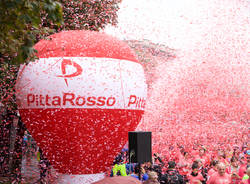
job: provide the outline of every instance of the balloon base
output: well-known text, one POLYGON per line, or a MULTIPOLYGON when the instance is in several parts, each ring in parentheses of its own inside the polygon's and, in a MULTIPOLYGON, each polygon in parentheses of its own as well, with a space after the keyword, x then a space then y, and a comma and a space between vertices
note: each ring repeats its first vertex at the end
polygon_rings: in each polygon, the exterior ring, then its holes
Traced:
POLYGON ((97 173, 99 174, 94 174, 78 175, 61 174, 60 173, 58 178, 56 182, 56 183, 61 184, 90 184, 94 182, 98 181, 104 178, 105 176, 105 174, 103 173, 97 173))

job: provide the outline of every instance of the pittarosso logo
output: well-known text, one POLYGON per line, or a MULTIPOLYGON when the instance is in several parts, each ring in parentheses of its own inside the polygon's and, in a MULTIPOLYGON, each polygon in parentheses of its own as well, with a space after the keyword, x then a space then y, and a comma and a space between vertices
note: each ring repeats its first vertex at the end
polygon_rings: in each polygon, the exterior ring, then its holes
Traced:
POLYGON ((80 65, 75 62, 74 62, 69 59, 63 59, 61 65, 62 75, 57 75, 57 77, 61 77, 64 78, 66 84, 68 87, 68 83, 67 79, 70 78, 71 78, 81 75, 82 71, 83 71, 80 65), (66 74, 66 67, 69 66, 69 65, 74 67, 75 69, 76 67, 76 72, 75 72, 71 74, 66 74))
MULTIPOLYGON (((87 97, 74 94, 75 93, 64 93, 60 96, 52 96, 48 94, 44 95, 40 94, 34 94, 31 93, 27 94, 27 106, 30 107, 53 107, 74 106, 90 106, 88 107, 95 106, 100 106, 98 107, 106 106, 111 107, 115 105, 117 101, 118 100, 114 97, 94 96, 87 96, 87 97)), ((135 95, 130 95, 128 100, 127 107, 138 108, 145 108, 145 98, 138 97, 135 95)))

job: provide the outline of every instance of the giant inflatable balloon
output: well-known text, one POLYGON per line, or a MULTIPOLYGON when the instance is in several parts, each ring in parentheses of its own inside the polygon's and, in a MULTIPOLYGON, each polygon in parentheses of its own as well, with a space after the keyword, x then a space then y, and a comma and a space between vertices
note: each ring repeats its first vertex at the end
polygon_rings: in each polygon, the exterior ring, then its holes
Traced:
POLYGON ((72 174, 87 174, 100 173, 106 171, 107 167, 111 165, 115 156, 127 142, 127 137, 128 131, 134 131, 141 119, 144 109, 145 104, 147 87, 145 81, 143 67, 137 60, 134 53, 130 49, 127 44, 103 33, 87 31, 66 31, 52 35, 46 40, 42 40, 36 44, 34 48, 38 51, 37 55, 39 59, 24 66, 20 69, 17 84, 17 95, 18 107, 22 120, 25 124, 54 167, 59 173, 72 174))

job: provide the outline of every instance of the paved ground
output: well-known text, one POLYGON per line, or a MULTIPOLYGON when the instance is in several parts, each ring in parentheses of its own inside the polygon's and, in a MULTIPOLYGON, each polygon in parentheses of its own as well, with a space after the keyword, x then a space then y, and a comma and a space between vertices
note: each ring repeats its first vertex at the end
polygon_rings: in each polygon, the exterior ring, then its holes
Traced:
POLYGON ((9 183, 9 178, 7 177, 0 177, 0 184, 9 184, 10 182, 9 183))
MULTIPOLYGON (((37 181, 40 181, 40 172, 39 163, 37 159, 37 154, 35 153, 30 154, 32 155, 23 155, 22 164, 22 171, 21 169, 22 179, 23 183, 28 184, 35 184, 39 183, 39 184, 41 183, 37 181)), ((54 183, 55 179, 56 179, 57 175, 56 171, 50 166, 48 170, 48 172, 46 172, 46 176, 47 177, 43 178, 43 183, 54 183)))
MULTIPOLYGON (((33 184, 37 183, 37 182, 40 178, 39 161, 38 163, 37 157, 35 153, 27 154, 23 153, 22 160, 21 176, 22 178, 23 184, 33 184)), ((10 177, 0 177, 0 184, 11 184, 12 181, 9 180, 11 180, 10 177)))
POLYGON ((40 178, 40 176, 39 163, 35 154, 29 156, 27 155, 23 155, 22 164, 22 168, 21 172, 23 181, 26 183, 36 183, 40 178))

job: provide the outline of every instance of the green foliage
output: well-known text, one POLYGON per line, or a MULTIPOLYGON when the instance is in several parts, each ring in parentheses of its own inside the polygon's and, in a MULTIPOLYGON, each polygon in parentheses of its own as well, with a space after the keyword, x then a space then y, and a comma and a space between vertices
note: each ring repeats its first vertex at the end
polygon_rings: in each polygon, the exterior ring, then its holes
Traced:
POLYGON ((2 63, 4 62, 0 63, 0 107, 1 105, 0 111, 0 115, 5 111, 7 110, 12 111, 12 110, 16 110, 16 101, 14 93, 15 93, 15 87, 17 72, 19 67, 17 65, 13 65, 6 63, 2 63), (1 107, 5 106, 4 107, 4 108, 1 107))
POLYGON ((34 56, 34 49, 32 48, 34 44, 37 40, 37 35, 46 35, 48 31, 48 28, 42 26, 42 19, 46 19, 47 22, 52 22, 59 26, 62 22, 62 9, 60 3, 52 0, 45 0, 41 1, 35 0, 1 0, 0 3, 0 41, 0 57, 4 59, 4 62, 8 62, 11 61, 16 64, 24 63, 27 59, 34 56))
POLYGON ((76 30, 82 29, 98 31, 104 28, 107 24, 116 25, 117 23, 117 12, 119 9, 119 4, 122 0, 60 0, 63 6, 63 16, 65 24, 62 27, 62 29, 72 30, 76 30))
POLYGON ((108 24, 117 25, 117 13, 121 0, 1 0, 0 3, 0 47, 0 55, 1 61, 10 62, 13 64, 20 64, 32 60, 35 56, 35 51, 33 48, 34 44, 41 39, 53 33, 63 30, 67 30, 84 29, 98 31, 103 28, 108 24), (65 24, 62 23, 64 19, 65 24))

